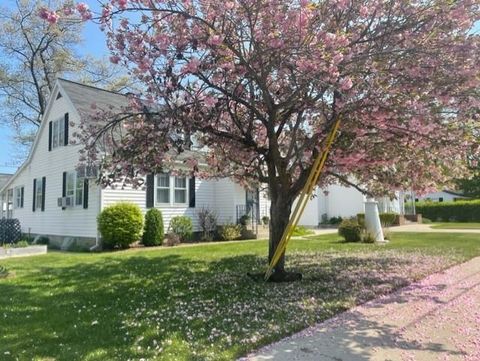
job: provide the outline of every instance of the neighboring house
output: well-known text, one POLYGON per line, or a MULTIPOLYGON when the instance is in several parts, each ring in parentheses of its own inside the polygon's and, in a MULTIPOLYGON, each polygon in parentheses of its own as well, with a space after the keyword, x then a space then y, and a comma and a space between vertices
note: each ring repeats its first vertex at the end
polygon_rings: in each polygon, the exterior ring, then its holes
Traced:
POLYGON ((0 199, 2 199, 1 217, 19 218, 24 233, 48 236, 53 244, 61 245, 67 238, 75 238, 77 242, 85 246, 92 246, 99 242, 96 218, 103 208, 120 201, 128 201, 138 204, 144 213, 149 207, 161 208, 166 230, 172 217, 182 215, 192 218, 195 232, 199 230, 197 211, 203 207, 211 209, 218 215, 219 224, 230 222, 235 223, 241 215, 253 208, 256 214, 260 216, 260 209, 269 209, 264 203, 268 201, 261 192, 249 192, 229 179, 213 180, 203 180, 192 178, 178 177, 167 174, 151 175, 147 177, 147 187, 143 189, 101 188, 90 177, 83 177, 76 171, 81 146, 69 144, 73 133, 77 130, 81 117, 92 112, 92 103, 97 109, 118 108, 127 103, 124 95, 65 80, 59 78, 54 88, 42 122, 29 155, 25 162, 0 190, 0 199))
POLYGON ((12 174, 0 173, 0 190, 3 187, 12 176, 12 174))
POLYGON ((416 201, 424 201, 441 202, 445 202, 472 199, 469 197, 465 196, 461 193, 447 190, 443 190, 441 191, 429 193, 423 196, 418 197, 417 196, 416 201))
MULTIPOLYGON (((317 188, 314 197, 308 202, 304 212, 298 224, 309 227, 315 227, 322 223, 327 221, 334 217, 350 218, 355 216, 359 213, 364 213, 366 198, 361 192, 352 187, 347 187, 339 185, 331 185, 323 189, 317 188)), ((409 213, 408 205, 405 201, 405 194, 402 192, 396 192, 396 198, 391 200, 387 197, 376 199, 380 212, 391 212, 399 214, 409 213)))

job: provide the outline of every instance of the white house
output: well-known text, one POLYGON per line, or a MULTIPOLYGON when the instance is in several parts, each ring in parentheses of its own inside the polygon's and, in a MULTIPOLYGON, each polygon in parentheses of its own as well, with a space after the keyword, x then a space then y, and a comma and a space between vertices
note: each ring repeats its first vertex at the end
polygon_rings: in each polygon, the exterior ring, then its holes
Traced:
MULTIPOLYGON (((317 188, 313 196, 307 204, 304 212, 298 224, 310 227, 315 227, 324 222, 334 217, 338 217, 347 218, 356 216, 359 213, 365 213, 365 208, 366 196, 356 189, 352 187, 347 187, 340 185, 331 185, 323 189, 317 188)), ((405 208, 404 193, 400 192, 396 192, 396 199, 391 199, 387 197, 375 199, 378 203, 379 212, 391 212, 399 214, 406 214, 405 208)))
POLYGON ((235 223, 239 217, 253 207, 258 215, 260 209, 268 210, 264 203, 269 201, 258 192, 250 192, 228 179, 206 181, 193 178, 178 177, 166 174, 151 175, 147 176, 147 189, 103 189, 91 179, 82 176, 75 170, 79 161, 80 145, 73 145, 69 143, 82 115, 93 111, 91 105, 95 103, 96 109, 117 108, 127 103, 124 95, 65 80, 59 79, 56 83, 47 107, 46 112, 27 160, 0 190, 0 197, 2 204, 0 217, 15 218, 19 219, 24 233, 49 236, 51 243, 59 245, 67 238, 74 238, 83 245, 92 246, 99 242, 99 235, 97 230, 96 217, 103 208, 120 201, 135 202, 144 212, 151 207, 156 207, 162 210, 166 229, 171 218, 178 215, 186 215, 193 219, 194 230, 199 230, 196 214, 199 209, 205 207, 215 211, 218 217, 219 224, 230 222, 235 223))
MULTIPOLYGON (((35 140, 27 159, 17 171, 0 189, 0 217, 19 219, 24 233, 48 236, 53 244, 59 246, 68 239, 75 239, 77 243, 89 248, 100 242, 96 219, 103 208, 120 201, 128 201, 138 204, 144 213, 151 206, 162 210, 166 229, 173 216, 184 215, 192 218, 195 231, 199 231, 197 211, 202 208, 208 208, 216 213, 219 224, 236 223, 243 214, 251 212, 258 221, 264 216, 269 216, 269 200, 266 191, 248 191, 229 179, 203 180, 175 176, 167 174, 147 175, 145 189, 120 188, 101 188, 88 176, 76 172, 81 146, 69 143, 73 133, 78 127, 81 117, 93 112, 92 103, 96 109, 119 108, 126 104, 126 97, 120 94, 66 80, 59 79, 56 83, 35 140)), ((365 211, 365 197, 355 189, 334 185, 324 190, 317 189, 316 194, 308 204, 299 224, 315 228, 324 220, 333 217, 350 217, 365 211)), ((384 211, 401 211, 402 201, 382 201, 384 211)))
POLYGON ((441 190, 443 191, 439 191, 426 194, 422 196, 417 197, 416 201, 417 200, 424 201, 426 200, 434 202, 447 202, 461 200, 466 200, 470 199, 470 198, 458 192, 451 191, 447 190, 441 190))

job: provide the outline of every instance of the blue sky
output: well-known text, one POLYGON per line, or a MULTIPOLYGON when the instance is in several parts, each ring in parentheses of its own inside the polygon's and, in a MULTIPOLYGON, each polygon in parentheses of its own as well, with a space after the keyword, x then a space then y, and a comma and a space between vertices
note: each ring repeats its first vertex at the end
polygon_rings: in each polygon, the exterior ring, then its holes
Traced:
MULTIPOLYGON (((83 32, 83 43, 78 47, 77 51, 81 54, 90 54, 99 57, 108 56, 108 50, 105 43, 105 35, 99 30, 99 26, 90 22, 85 24, 83 32)), ((14 163, 16 158, 15 155, 16 149, 13 143, 13 135, 11 131, 0 122, 0 173, 14 173, 17 167, 14 163)), ((1 6, 11 7, 15 6, 15 0, 1 0, 1 6)), ((94 0, 84 0, 84 2, 88 3, 93 10, 98 9, 98 3, 94 0)))

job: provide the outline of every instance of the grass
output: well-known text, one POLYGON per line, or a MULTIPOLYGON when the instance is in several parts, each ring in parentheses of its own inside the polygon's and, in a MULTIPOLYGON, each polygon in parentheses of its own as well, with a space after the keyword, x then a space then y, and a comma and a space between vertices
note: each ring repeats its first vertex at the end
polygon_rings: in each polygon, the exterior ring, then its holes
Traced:
POLYGON ((431 224, 431 228, 438 229, 480 229, 480 223, 476 223, 472 222, 472 223, 451 222, 446 222, 444 223, 437 223, 431 224))
POLYGON ((134 250, 111 253, 91 254, 54 252, 41 256, 0 261, 14 275, 0 280, 0 360, 6 360, 152 360, 231 360, 256 348, 326 319, 355 305, 405 285, 426 275, 480 254, 480 238, 473 234, 417 234, 397 233, 388 245, 350 244, 339 242, 337 235, 328 235, 293 241, 288 250, 287 267, 304 273, 303 281, 289 284, 254 283, 245 272, 257 272, 265 267, 266 241, 237 242, 147 250, 134 250))

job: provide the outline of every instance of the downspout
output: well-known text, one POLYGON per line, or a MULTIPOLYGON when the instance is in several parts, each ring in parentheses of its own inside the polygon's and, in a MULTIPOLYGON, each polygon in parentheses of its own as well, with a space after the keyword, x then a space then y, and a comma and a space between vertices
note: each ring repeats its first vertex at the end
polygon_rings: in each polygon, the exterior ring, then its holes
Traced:
MULTIPOLYGON (((98 211, 97 215, 101 213, 103 206, 103 195, 102 188, 99 184, 98 187, 98 196, 99 202, 98 207, 98 211)), ((89 250, 91 251, 95 251, 100 249, 100 235, 98 230, 98 226, 97 225, 97 229, 95 241, 95 245, 90 248, 89 250)))

